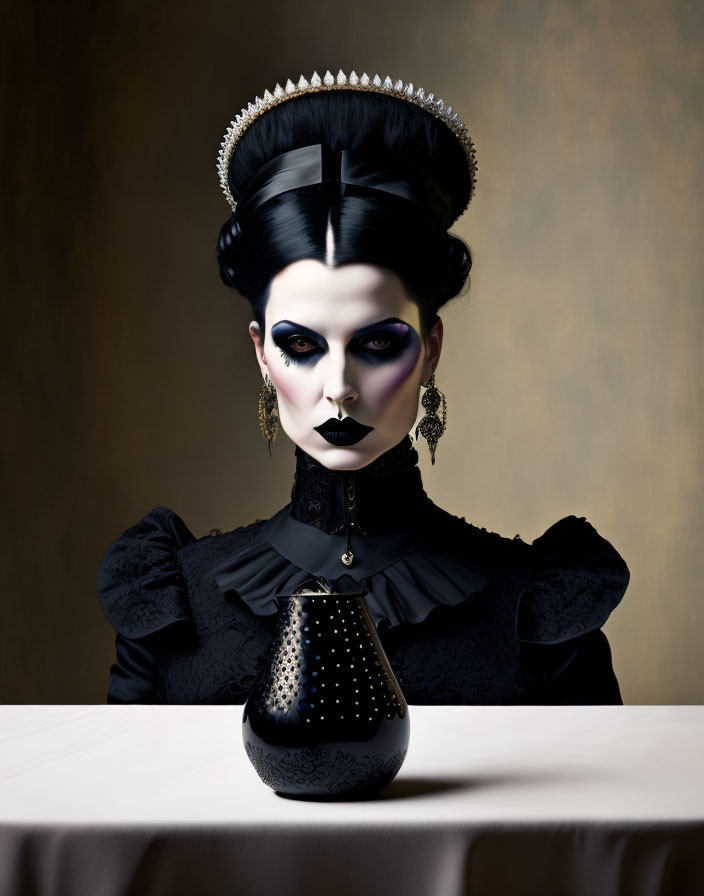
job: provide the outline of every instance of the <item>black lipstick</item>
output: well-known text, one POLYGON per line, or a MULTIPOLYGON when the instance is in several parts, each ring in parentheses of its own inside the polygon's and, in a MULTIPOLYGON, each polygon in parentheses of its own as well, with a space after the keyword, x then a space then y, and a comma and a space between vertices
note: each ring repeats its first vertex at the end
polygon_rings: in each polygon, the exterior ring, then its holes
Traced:
POLYGON ((339 446, 351 446, 362 440, 373 428, 362 424, 351 418, 348 417, 342 420, 331 418, 324 423, 314 428, 325 440, 334 445, 339 446))

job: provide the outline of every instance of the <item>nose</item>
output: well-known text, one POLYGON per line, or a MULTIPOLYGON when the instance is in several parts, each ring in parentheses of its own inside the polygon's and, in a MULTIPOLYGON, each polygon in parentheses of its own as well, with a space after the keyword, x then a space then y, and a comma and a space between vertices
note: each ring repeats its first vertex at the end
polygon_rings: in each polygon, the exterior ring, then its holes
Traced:
POLYGON ((330 404, 340 406, 344 403, 354 402, 358 397, 358 392, 350 374, 349 366, 345 357, 335 358, 331 356, 324 385, 323 396, 330 404))

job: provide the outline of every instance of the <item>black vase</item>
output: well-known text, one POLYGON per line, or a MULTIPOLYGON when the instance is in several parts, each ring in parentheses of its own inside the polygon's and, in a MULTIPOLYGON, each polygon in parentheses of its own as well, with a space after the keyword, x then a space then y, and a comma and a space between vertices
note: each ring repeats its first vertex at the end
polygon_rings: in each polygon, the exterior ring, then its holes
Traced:
POLYGON ((378 793, 394 779, 406 756, 410 733, 408 706, 380 642, 361 592, 301 594, 279 597, 279 624, 270 644, 265 662, 245 705, 243 717, 243 737, 246 753, 262 780, 280 795, 299 799, 336 800, 367 798, 378 793))

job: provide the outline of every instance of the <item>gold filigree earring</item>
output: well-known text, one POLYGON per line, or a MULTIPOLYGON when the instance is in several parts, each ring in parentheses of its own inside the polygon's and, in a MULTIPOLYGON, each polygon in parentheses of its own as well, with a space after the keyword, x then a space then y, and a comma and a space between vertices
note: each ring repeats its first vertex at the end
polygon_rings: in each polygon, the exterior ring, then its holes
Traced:
POLYGON ((272 445, 275 441, 278 434, 279 426, 279 421, 276 388, 267 373, 266 375, 259 396, 259 424, 262 435, 267 438, 270 456, 272 445))
POLYGON ((433 373, 427 383, 420 384, 426 389, 421 401, 422 405, 426 412, 416 428, 415 436, 418 441, 419 433, 427 440, 432 464, 435 464, 435 453, 438 441, 445 432, 447 415, 445 395, 435 386, 435 377, 433 373), (437 411, 442 404, 442 421, 438 416, 437 411))

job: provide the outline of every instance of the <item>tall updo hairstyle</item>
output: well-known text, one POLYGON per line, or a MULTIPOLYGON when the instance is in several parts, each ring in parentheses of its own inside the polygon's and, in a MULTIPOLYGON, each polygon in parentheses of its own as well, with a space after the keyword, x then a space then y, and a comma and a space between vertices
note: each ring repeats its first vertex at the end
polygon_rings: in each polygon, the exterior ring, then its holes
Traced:
MULTIPOLYGON (((385 266, 398 274, 410 298, 418 304, 424 334, 433 324, 442 305, 467 291, 472 260, 469 248, 460 238, 449 233, 440 219, 419 205, 389 194, 346 186, 343 196, 326 183, 289 190, 272 197, 239 222, 238 208, 222 226, 216 251, 222 280, 250 302, 255 319, 263 329, 264 313, 272 279, 290 263, 309 258, 325 261, 328 220, 334 233, 334 265, 361 262, 385 266)), ((328 144, 333 152, 360 149, 365 151, 391 153, 417 163, 440 182, 450 194, 454 220, 465 208, 470 198, 471 176, 463 147, 447 125, 414 104, 379 93, 355 90, 318 91, 287 101, 263 113, 241 137, 228 172, 228 185, 236 202, 261 167, 280 154, 316 143, 328 144)))

